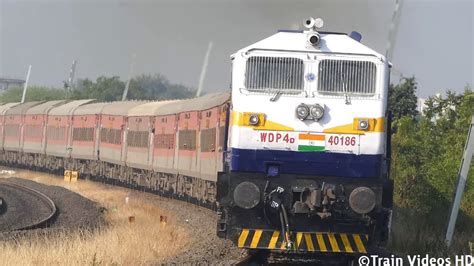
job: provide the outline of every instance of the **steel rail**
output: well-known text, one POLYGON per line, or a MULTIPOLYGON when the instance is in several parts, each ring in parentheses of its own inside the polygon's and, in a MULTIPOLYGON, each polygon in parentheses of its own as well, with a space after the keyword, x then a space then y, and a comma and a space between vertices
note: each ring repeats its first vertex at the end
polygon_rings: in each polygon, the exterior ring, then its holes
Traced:
POLYGON ((41 227, 45 225, 56 215, 57 211, 56 205, 55 204, 48 196, 41 192, 35 189, 33 189, 24 185, 19 184, 6 181, 0 181, 0 185, 5 185, 15 189, 23 191, 33 195, 48 205, 50 212, 46 217, 42 219, 38 222, 25 226, 14 229, 10 231, 16 231, 33 229, 41 227))

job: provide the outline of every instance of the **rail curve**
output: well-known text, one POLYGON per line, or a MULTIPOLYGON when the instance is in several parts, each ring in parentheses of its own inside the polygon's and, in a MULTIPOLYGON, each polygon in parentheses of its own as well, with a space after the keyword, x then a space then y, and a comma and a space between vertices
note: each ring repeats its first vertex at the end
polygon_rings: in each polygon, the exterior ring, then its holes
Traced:
MULTIPOLYGON (((2 232, 9 231, 13 231, 26 230, 38 228, 45 226, 56 216, 57 210, 55 203, 48 196, 41 192, 35 189, 19 184, 7 181, 0 180, 0 186, 8 187, 21 193, 30 195, 30 199, 34 198, 39 201, 35 203, 42 202, 43 208, 48 209, 48 213, 41 213, 41 216, 37 219, 32 219, 34 221, 26 224, 22 224, 19 226, 14 226, 2 232)), ((9 210, 10 200, 6 200, 5 196, 3 196, 2 205, 4 218, 8 218, 4 216, 10 211, 29 211, 27 210, 9 210)))

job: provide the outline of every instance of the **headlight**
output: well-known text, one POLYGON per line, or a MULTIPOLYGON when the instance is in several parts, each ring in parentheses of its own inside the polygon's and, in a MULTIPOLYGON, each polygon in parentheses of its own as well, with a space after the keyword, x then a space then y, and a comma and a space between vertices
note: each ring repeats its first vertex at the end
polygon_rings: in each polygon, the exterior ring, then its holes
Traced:
POLYGON ((323 117, 324 113, 324 109, 321 105, 317 104, 316 104, 312 106, 310 112, 311 110, 311 115, 315 121, 317 121, 321 119, 323 117))
POLYGON ((259 122, 259 116, 256 114, 251 114, 249 117, 249 124, 252 125, 257 125, 259 122))
POLYGON ((373 210, 375 206, 376 202, 376 196, 374 192, 370 188, 366 187, 358 187, 352 191, 349 197, 349 204, 352 210, 357 213, 360 214, 366 214, 373 210))
POLYGON ((307 38, 308 43, 312 45, 313 46, 314 46, 318 45, 320 41, 320 37, 319 33, 315 32, 313 33, 308 35, 307 38))
POLYGON ((234 190, 233 195, 234 201, 237 206, 244 209, 249 209, 253 208, 259 204, 260 200, 260 191, 258 187, 258 186, 251 182, 245 181, 236 186, 234 190))
POLYGON ((300 104, 296 109, 296 115, 298 119, 303 120, 309 115, 309 110, 308 106, 304 104, 300 104))

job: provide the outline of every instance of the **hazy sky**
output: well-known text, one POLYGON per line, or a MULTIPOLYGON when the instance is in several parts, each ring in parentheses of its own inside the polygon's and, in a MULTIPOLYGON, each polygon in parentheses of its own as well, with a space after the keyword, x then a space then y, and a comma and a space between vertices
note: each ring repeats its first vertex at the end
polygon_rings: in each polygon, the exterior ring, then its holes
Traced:
MULTIPOLYGON (((230 74, 229 55, 239 49, 275 33, 279 29, 299 27, 303 19, 310 16, 321 17, 325 20, 324 30, 348 32, 356 30, 363 34, 363 43, 384 54, 395 0, 377 0, 277 1, 273 0, 229 1, 222 0, 200 1, 129 1, 29 0, 0 0, 0 76, 25 77, 28 64, 33 64, 31 84, 62 86, 62 81, 67 79, 72 59, 78 59, 76 78, 95 78, 100 75, 119 75, 124 81, 128 76, 131 54, 136 53, 135 73, 163 73, 170 81, 197 87, 205 52, 210 41, 214 43, 203 91, 214 91, 228 89, 230 74)), ((474 70, 474 31, 473 27, 474 0, 441 0, 437 1, 419 0, 404 0, 393 62, 396 70, 406 76, 416 75, 419 83, 419 95, 423 97, 448 89, 462 91, 466 84, 473 84, 474 70)), ((399 76, 393 75, 391 81, 398 81, 399 76)))

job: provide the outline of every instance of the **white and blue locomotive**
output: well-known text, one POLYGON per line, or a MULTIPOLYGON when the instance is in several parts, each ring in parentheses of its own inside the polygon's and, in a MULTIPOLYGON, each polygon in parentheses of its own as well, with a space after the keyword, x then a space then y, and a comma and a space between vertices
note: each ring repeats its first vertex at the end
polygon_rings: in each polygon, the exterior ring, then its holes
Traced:
POLYGON ((389 163, 389 136, 387 104, 390 64, 384 56, 362 44, 358 33, 346 34, 318 31, 322 26, 322 19, 309 19, 304 21, 305 31, 280 31, 274 35, 242 49, 232 55, 232 90, 225 172, 219 173, 217 184, 217 197, 219 218, 217 231, 219 236, 231 239, 241 248, 309 252, 319 252, 368 253, 371 247, 385 244, 389 234, 392 204, 393 184, 388 175, 389 163))

